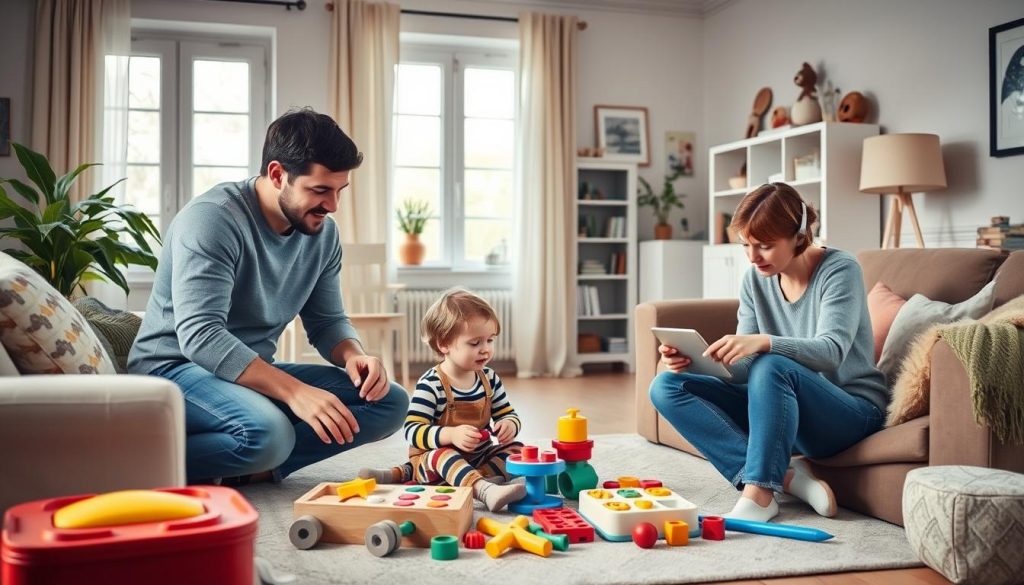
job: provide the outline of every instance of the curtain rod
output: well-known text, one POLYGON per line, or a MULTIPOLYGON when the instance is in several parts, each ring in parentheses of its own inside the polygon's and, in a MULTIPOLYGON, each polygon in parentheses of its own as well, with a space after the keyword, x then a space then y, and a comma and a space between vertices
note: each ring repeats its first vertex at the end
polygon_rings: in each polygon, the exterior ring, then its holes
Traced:
POLYGON ((302 12, 307 6, 306 0, 297 0, 293 1, 281 0, 213 0, 212 1, 229 2, 254 4, 261 5, 284 6, 289 12, 293 7, 302 12))
MULTIPOLYGON (((403 9, 400 13, 405 14, 425 16, 469 19, 511 22, 518 22, 518 18, 514 17, 507 17, 456 13, 403 9)), ((586 30, 589 25, 584 21, 577 21, 577 29, 581 31, 586 30)), ((334 2, 327 2, 325 5, 326 10, 330 11, 334 10, 334 2)), ((236 1, 245 1, 243 0, 233 0, 236 1)))

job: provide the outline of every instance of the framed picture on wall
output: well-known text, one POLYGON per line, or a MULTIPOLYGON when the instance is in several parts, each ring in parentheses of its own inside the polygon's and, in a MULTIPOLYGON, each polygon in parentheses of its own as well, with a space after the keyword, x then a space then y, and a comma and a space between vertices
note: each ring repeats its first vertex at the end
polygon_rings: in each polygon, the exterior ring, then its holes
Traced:
POLYGON ((990 156, 999 157, 1024 154, 1024 18, 998 26, 989 29, 990 91, 990 156))
POLYGON ((0 98, 0 156, 10 156, 10 98, 0 98))
POLYGON ((604 149, 604 159, 612 161, 633 162, 646 167, 650 164, 649 131, 647 107, 595 105, 594 109, 595 123, 595 134, 597 138, 597 146, 604 149))

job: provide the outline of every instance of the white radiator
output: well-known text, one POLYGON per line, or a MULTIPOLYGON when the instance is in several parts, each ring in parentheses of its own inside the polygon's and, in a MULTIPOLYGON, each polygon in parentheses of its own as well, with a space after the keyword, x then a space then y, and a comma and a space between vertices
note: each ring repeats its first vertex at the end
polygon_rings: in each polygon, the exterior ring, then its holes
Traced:
MULTIPOLYGON (((421 340, 420 323, 425 312, 441 295, 444 291, 439 289, 404 289, 397 292, 398 311, 407 315, 408 336, 410 347, 410 362, 433 362, 437 359, 428 345, 421 340)), ((511 334, 513 319, 513 291, 505 289, 487 289, 472 291, 487 301, 493 308, 499 320, 501 332, 495 342, 495 354, 491 360, 510 361, 515 357, 511 334)))

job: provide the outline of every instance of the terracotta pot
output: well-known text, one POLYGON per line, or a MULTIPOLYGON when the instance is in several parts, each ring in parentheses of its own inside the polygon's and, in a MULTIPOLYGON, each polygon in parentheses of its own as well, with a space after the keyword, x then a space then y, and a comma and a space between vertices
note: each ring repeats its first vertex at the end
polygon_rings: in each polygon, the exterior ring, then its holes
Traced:
POLYGON ((660 240, 665 240, 672 239, 672 232, 673 230, 671 225, 666 223, 659 223, 654 226, 655 239, 660 240))
POLYGON ((401 262, 405 265, 418 265, 422 263, 426 251, 424 244, 420 242, 418 234, 406 234, 406 240, 399 245, 399 254, 401 262))

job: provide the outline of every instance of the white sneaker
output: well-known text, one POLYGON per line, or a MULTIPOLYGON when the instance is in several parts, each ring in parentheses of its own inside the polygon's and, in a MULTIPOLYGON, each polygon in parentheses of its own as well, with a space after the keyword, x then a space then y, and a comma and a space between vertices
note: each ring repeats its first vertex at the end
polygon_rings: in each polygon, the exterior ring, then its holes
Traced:
POLYGON ((820 515, 827 517, 834 517, 837 512, 837 506, 834 494, 827 482, 816 477, 811 470, 810 466, 804 458, 792 458, 789 467, 794 470, 792 477, 784 486, 784 492, 794 496, 808 504, 820 515))

